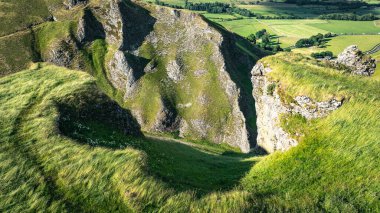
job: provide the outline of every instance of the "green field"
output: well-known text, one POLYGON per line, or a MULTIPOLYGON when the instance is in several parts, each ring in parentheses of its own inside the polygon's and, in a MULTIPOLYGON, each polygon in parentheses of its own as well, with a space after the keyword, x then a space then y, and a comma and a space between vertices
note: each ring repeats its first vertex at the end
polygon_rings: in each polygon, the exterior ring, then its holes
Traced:
MULTIPOLYGON (((295 52, 304 54, 309 55, 314 52, 319 52, 328 50, 333 52, 336 57, 339 53, 340 53, 347 47, 351 45, 358 45, 359 49, 363 51, 367 51, 369 50, 377 44, 380 43, 380 35, 342 35, 340 36, 334 37, 329 40, 324 48, 320 48, 314 47, 306 48, 294 49, 293 51, 295 52)), ((379 54, 380 56, 380 52, 371 55, 375 58, 379 61, 380 61, 379 54)))
POLYGON ((352 44, 358 45, 359 48, 363 51, 367 51, 369 50, 377 44, 380 43, 380 35, 357 35, 355 36, 339 36, 334 38, 330 41, 328 42, 327 47, 326 49, 331 51, 335 54, 336 54, 340 53, 343 49, 350 45, 354 45, 352 44))
MULTIPOLYGON (((216 22, 223 26, 227 29, 240 35, 245 37, 262 29, 267 29, 272 34, 280 36, 280 42, 284 48, 286 47, 294 45, 296 41, 302 38, 307 38, 313 35, 320 33, 324 34, 328 32, 351 34, 375 34, 380 31, 380 27, 377 27, 373 21, 330 21, 314 19, 290 20, 267 20, 247 19, 233 20, 227 21, 214 18, 219 16, 214 16, 211 20, 216 22)), ((374 36, 370 38, 377 38, 374 36)), ((372 46, 372 43, 368 44, 372 46)))
MULTIPOLYGON (((248 36, 248 35, 256 32, 263 29, 267 29, 270 33, 274 33, 271 28, 268 28, 268 26, 259 22, 255 19, 241 19, 237 20, 227 21, 222 21, 216 20, 216 22, 224 27, 228 30, 232 32, 236 33, 244 37, 248 36)), ((211 19, 214 20, 216 19, 211 19)))
POLYGON ((346 21, 334 20, 330 20, 326 23, 310 24, 311 26, 324 30, 338 34, 380 34, 380 27, 376 25, 374 21, 346 21))
MULTIPOLYGON (((366 8, 362 8, 354 10, 347 10, 341 11, 337 6, 311 5, 303 5, 305 6, 295 4, 277 3, 265 1, 260 1, 260 4, 252 4, 258 2, 254 0, 248 0, 246 1, 234 2, 238 7, 247 9, 255 13, 255 14, 272 17, 285 16, 295 15, 304 18, 317 18, 319 15, 327 13, 350 13, 354 12, 357 14, 365 14, 372 13, 376 15, 380 15, 380 8, 372 8, 370 9, 366 8)), ((207 0, 193 0, 188 2, 197 3, 218 2, 231 4, 232 0, 217 0, 213 1, 207 0)), ((184 0, 160 0, 163 2, 174 5, 182 6, 186 5, 184 0)), ((155 2, 152 0, 144 0, 150 2, 155 2)))
POLYGON ((202 15, 208 19, 212 20, 214 21, 219 20, 223 21, 221 20, 232 19, 236 19, 237 15, 227 14, 223 14, 207 13, 201 13, 202 15))
POLYGON ((298 5, 294 4, 278 3, 265 2, 257 5, 237 5, 242 8, 248 9, 255 13, 266 16, 273 17, 292 15, 295 15, 304 18, 315 18, 322 14, 329 13, 350 13, 354 12, 357 14, 363 14, 372 13, 376 15, 380 15, 380 8, 372 8, 370 9, 366 8, 362 8, 353 10, 349 10, 341 11, 335 6, 313 5, 298 5))

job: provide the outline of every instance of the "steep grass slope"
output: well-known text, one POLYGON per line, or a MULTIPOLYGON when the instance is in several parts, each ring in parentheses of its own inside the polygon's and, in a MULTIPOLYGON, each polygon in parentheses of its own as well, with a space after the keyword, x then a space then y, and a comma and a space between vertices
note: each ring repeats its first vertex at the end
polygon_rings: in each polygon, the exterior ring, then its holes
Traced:
POLYGON ((113 113, 105 108, 100 108, 106 117, 92 116, 77 120, 75 114, 82 115, 86 107, 93 107, 92 111, 98 109, 103 98, 96 88, 94 79, 87 74, 48 65, 40 65, 32 69, 1 78, 0 82, 1 108, 0 136, 1 140, 0 153, 1 164, 0 209, 6 212, 47 211, 70 212, 74 211, 87 212, 105 212, 154 211, 160 209, 164 211, 204 211, 211 210, 228 211, 228 209, 242 210, 252 205, 247 198, 248 194, 235 188, 239 180, 258 158, 247 158, 240 155, 230 156, 221 154, 227 150, 213 146, 201 148, 192 147, 172 142, 150 140, 125 134, 116 127, 117 119, 109 119, 115 123, 106 123, 107 118, 112 118, 113 113), (75 109, 71 114, 69 109, 75 109))
POLYGON ((264 198, 275 210, 283 210, 288 208, 296 210, 308 210, 324 209, 330 211, 354 212, 359 211, 379 211, 380 205, 379 199, 380 181, 379 157, 380 127, 379 119, 380 99, 380 83, 374 79, 348 75, 338 70, 332 69, 320 62, 308 59, 300 55, 286 54, 265 58, 261 61, 271 68, 270 78, 274 81, 278 82, 276 86, 286 102, 299 95, 306 95, 318 101, 328 100, 333 97, 345 99, 342 107, 325 118, 308 121, 297 115, 283 117, 281 126, 301 142, 298 146, 283 154, 277 153, 268 157, 252 168, 249 174, 244 178, 243 185, 253 193, 264 198))
POLYGON ((8 35, 15 32, 24 30, 33 25, 39 24, 51 19, 51 15, 46 4, 44 0, 33 0, 35 1, 21 0, 16 1, 10 0, 0 0, 0 25, 2 26, 0 30, 0 36, 8 35))

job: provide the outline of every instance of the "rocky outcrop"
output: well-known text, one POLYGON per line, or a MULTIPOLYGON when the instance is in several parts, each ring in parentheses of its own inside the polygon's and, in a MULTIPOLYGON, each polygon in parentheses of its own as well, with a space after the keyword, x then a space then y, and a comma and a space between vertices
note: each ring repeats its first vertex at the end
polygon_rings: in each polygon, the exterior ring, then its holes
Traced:
POLYGON ((273 70, 269 67, 265 67, 263 63, 259 62, 255 66, 252 71, 253 95, 256 102, 257 123, 258 131, 257 144, 268 152, 281 151, 285 151, 298 144, 298 142, 280 126, 280 120, 282 115, 287 114, 299 114, 308 119, 311 119, 323 117, 327 115, 332 111, 337 109, 342 105, 343 100, 332 99, 327 101, 317 102, 306 96, 298 96, 294 97, 294 100, 289 103, 284 103, 278 91, 279 86, 277 82, 273 82, 268 78, 267 74, 273 70))
POLYGON ((292 147, 297 145, 298 143, 296 140, 292 139, 290 135, 286 132, 279 126, 280 122, 280 116, 285 113, 290 113, 289 109, 283 104, 278 93, 274 91, 269 92, 268 89, 274 85, 265 75, 270 72, 271 72, 271 68, 266 67, 261 63, 257 63, 252 71, 253 95, 255 99, 255 104, 257 116, 257 129, 258 127, 257 145, 264 149, 268 152, 281 151, 285 151, 292 147))
POLYGON ((75 62, 76 57, 78 57, 78 53, 79 51, 74 41, 70 38, 65 38, 64 40, 58 41, 54 44, 52 46, 47 52, 42 53, 42 57, 43 61, 49 62, 59 66, 67 67, 68 68, 79 69, 80 65, 79 64, 75 62))
POLYGON ((298 96, 294 98, 294 103, 290 103, 290 107, 293 113, 298 113, 308 119, 323 117, 327 115, 332 111, 336 110, 337 109, 342 105, 343 101, 343 100, 332 99, 327 101, 321 102, 317 102, 306 96, 298 96))
POLYGON ((370 75, 374 74, 376 67, 376 63, 375 59, 372 59, 369 55, 365 55, 364 53, 360 51, 356 45, 352 45, 348 47, 339 55, 335 62, 339 65, 343 65, 347 67, 350 71, 352 73, 358 75, 370 76, 370 75))
POLYGON ((156 117, 152 130, 156 132, 172 132, 177 130, 180 128, 180 124, 181 120, 176 109, 169 101, 165 100, 161 100, 161 107, 156 117))
POLYGON ((79 20, 77 30, 77 38, 80 43, 83 44, 87 42, 91 42, 95 40, 96 39, 103 39, 106 37, 105 32, 103 26, 96 18, 91 10, 87 9, 85 9, 83 17, 79 20))
POLYGON ((85 4, 89 1, 87 0, 65 0, 64 3, 68 9, 70 9, 80 4, 85 4))
MULTIPOLYGON (((113 86, 124 93, 125 100, 144 131, 161 132, 179 132, 181 136, 193 139, 199 139, 211 141, 217 143, 226 143, 239 148, 244 152, 249 152, 251 146, 249 136, 255 134, 250 132, 245 115, 240 105, 241 93, 239 84, 230 75, 242 64, 232 66, 233 61, 221 50, 225 42, 235 45, 235 41, 223 35, 217 30, 204 21, 202 17, 193 13, 150 5, 139 6, 129 2, 123 2, 119 0, 112 0, 100 7, 92 10, 94 14, 103 26, 107 43, 118 49, 107 63, 108 77, 113 86), (145 96, 146 91, 155 97, 160 97, 161 101, 154 104, 153 100, 137 98, 145 96), (145 106, 152 106, 151 110, 145 106), (153 112, 157 113, 152 117, 153 112)), ((252 64, 254 59, 235 49, 238 59, 244 58, 240 63, 252 64)), ((245 70, 248 78, 252 66, 245 70)), ((84 35, 86 30, 82 30, 77 35, 84 35)), ((83 39, 87 36, 77 36, 83 39)))
POLYGON ((106 41, 111 44, 115 45, 119 48, 122 44, 123 32, 123 21, 119 6, 121 2, 121 0, 111 0, 103 3, 105 4, 100 8, 95 11, 97 15, 98 15, 100 19, 106 34, 106 41))
POLYGON ((136 86, 136 80, 134 71, 127 61, 125 54, 121 51, 117 50, 114 54, 108 65, 108 69, 110 74, 110 80, 113 86, 118 89, 122 91, 124 91, 124 96, 125 98, 129 98, 133 93, 136 86))

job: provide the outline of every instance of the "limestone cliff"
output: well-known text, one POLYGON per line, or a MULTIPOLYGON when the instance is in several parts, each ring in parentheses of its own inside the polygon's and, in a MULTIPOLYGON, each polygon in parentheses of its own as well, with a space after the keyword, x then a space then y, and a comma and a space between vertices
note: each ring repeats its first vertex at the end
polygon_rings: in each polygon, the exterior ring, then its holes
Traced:
POLYGON ((269 65, 258 62, 252 70, 253 95, 256 101, 257 123, 258 133, 257 144, 268 152, 281 151, 285 151, 298 144, 298 141, 283 129, 280 124, 281 116, 288 114, 299 114, 308 119, 313 119, 326 116, 331 112, 339 108, 342 104, 344 100, 338 100, 334 98, 326 101, 318 102, 305 95, 303 95, 292 97, 286 97, 293 99, 290 101, 285 101, 284 94, 280 93, 281 83, 271 80, 270 75, 272 71, 269 65))
POLYGON ((244 85, 241 79, 249 77, 249 71, 257 58, 251 56, 236 46, 236 42, 243 42, 235 36, 228 34, 217 29, 204 20, 201 16, 194 13, 145 4, 137 5, 131 2, 113 0, 92 12, 98 17, 104 28, 107 42, 110 46, 108 56, 109 60, 105 62, 108 74, 108 78, 112 85, 124 94, 124 100, 142 127, 143 131, 157 133, 171 132, 185 138, 211 141, 217 143, 226 143, 239 148, 244 152, 248 152, 254 142, 255 135, 253 99, 250 95, 249 86, 244 85))

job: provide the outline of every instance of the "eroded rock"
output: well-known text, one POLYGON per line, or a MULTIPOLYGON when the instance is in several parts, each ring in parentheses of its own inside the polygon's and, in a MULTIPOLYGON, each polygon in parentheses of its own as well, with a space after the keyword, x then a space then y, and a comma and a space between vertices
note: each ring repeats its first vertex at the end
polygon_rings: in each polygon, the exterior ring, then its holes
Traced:
POLYGON ((129 64, 123 51, 115 51, 114 55, 108 65, 110 76, 111 83, 112 83, 114 87, 125 92, 125 98, 129 98, 133 93, 136 86, 136 80, 135 76, 134 71, 129 64))
POLYGON ((268 88, 272 87, 277 84, 269 80, 265 75, 272 71, 270 68, 259 62, 252 70, 253 96, 256 102, 257 123, 258 131, 257 144, 268 152, 281 151, 285 151, 298 144, 296 140, 292 138, 290 134, 283 130, 280 124, 280 119, 283 114, 299 114, 303 116, 307 119, 311 119, 323 117, 342 106, 344 100, 338 100, 334 98, 330 100, 321 102, 317 102, 306 96, 299 96, 295 97, 293 102, 289 103, 284 103, 276 89, 274 89, 270 92, 268 92, 268 88))
POLYGON ((42 53, 42 57, 44 61, 52 63, 58 66, 61 66, 69 68, 79 69, 80 65, 75 61, 76 57, 78 57, 78 53, 79 51, 74 41, 70 38, 67 38, 60 41, 58 41, 54 44, 52 46, 47 52, 42 53))
POLYGON ((370 75, 374 74, 376 67, 376 61, 368 55, 366 55, 361 51, 359 49, 356 45, 352 45, 348 47, 343 51, 343 52, 339 54, 337 59, 336 59, 335 63, 343 65, 347 67, 351 72, 352 73, 358 75, 370 76, 370 75))
POLYGON ((278 150, 281 151, 285 151, 292 147, 297 145, 299 143, 294 139, 286 132, 279 126, 280 120, 280 116, 285 113, 289 113, 289 111, 281 101, 279 94, 275 90, 272 94, 268 94, 266 90, 273 82, 269 81, 265 75, 267 73, 271 72, 270 68, 266 67, 261 63, 257 63, 257 65, 253 68, 252 72, 253 94, 255 100, 255 104, 257 116, 257 129, 258 127, 257 145, 261 147, 270 153, 278 150))
POLYGON ((63 3, 68 7, 66 8, 70 9, 80 4, 85 4, 89 1, 87 0, 67 0, 63 3))
POLYGON ((96 18, 91 10, 87 9, 86 9, 82 18, 79 20, 77 30, 77 38, 79 42, 83 44, 86 42, 91 42, 95 40, 96 39, 104 39, 106 35, 104 29, 102 25, 96 18))
POLYGON ((343 101, 341 100, 333 99, 326 101, 321 102, 317 102, 306 96, 298 96, 294 98, 295 102, 296 103, 290 103, 291 108, 292 112, 301 114, 303 116, 308 119, 323 117, 327 115, 331 112, 337 109, 342 105, 343 101))
POLYGON ((170 61, 167 66, 167 71, 168 77, 176 83, 177 83, 182 80, 183 80, 184 77, 182 69, 178 64, 176 60, 172 60, 174 61, 170 61))

